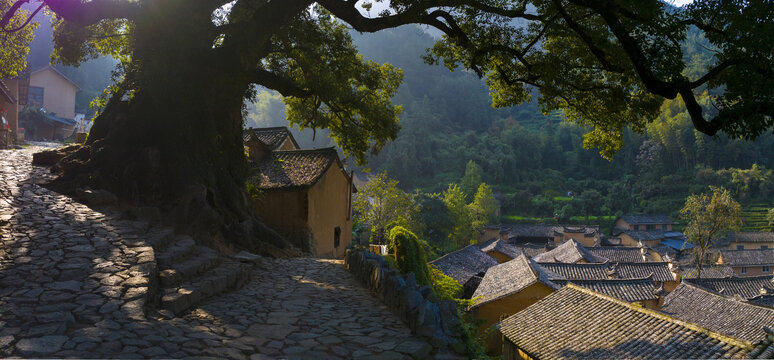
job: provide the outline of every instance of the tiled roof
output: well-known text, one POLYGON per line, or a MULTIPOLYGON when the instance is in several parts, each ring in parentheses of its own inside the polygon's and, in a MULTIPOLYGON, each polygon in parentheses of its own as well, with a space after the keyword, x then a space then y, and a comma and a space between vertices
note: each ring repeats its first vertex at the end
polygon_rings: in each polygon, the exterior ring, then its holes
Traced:
POLYGON ((767 335, 765 340, 757 344, 753 350, 749 352, 748 357, 756 359, 774 359, 774 331, 769 327, 764 327, 764 331, 765 331, 767 335))
POLYGON ((556 232, 563 233, 565 228, 572 229, 583 229, 585 234, 594 235, 599 234, 599 226, 587 225, 580 226, 576 225, 563 225, 541 224, 502 224, 499 226, 501 233, 508 233, 510 237, 553 237, 556 232))
POLYGON ((557 263, 539 263, 539 265, 549 271, 561 275, 557 278, 551 278, 551 280, 557 279, 574 280, 602 280, 609 279, 610 265, 608 264, 579 264, 557 263))
POLYGON ((702 328, 626 302, 570 284, 500 322, 500 330, 507 339, 534 359, 647 359, 670 358, 744 358, 752 348, 750 344, 702 328))
POLYGON ((487 253, 492 251, 496 251, 501 253, 511 258, 512 259, 517 257, 522 253, 519 249, 512 245, 511 245, 504 241, 497 239, 492 239, 485 242, 478 244, 481 251, 487 253))
POLYGON ((546 247, 544 245, 522 244, 524 245, 513 246, 523 252, 527 257, 531 258, 547 251, 546 247))
POLYGON ((675 281, 674 274, 670 271, 668 263, 664 262, 641 262, 639 263, 588 264, 545 263, 538 263, 543 267, 552 272, 560 275, 569 280, 594 280, 617 279, 638 279, 647 278, 652 276, 652 280, 660 282, 667 281, 675 281))
POLYGON ((675 276, 671 271, 667 262, 641 262, 639 263, 617 263, 613 265, 614 271, 614 277, 629 279, 643 278, 652 276, 653 281, 676 281, 675 276))
POLYGON ((774 326, 774 309, 764 307, 714 293, 688 283, 682 283, 672 292, 666 296, 661 311, 676 318, 693 323, 716 332, 752 343, 756 343, 764 339, 765 334, 762 326, 774 326))
MULTIPOLYGON (((701 278, 717 278, 736 277, 735 273, 731 267, 724 265, 702 265, 701 278)), ((698 274, 698 269, 696 265, 691 266, 683 268, 681 266, 681 277, 684 279, 697 278, 698 274)))
POLYGON ((252 128, 244 130, 243 135, 243 140, 246 142, 253 138, 262 142, 272 150, 276 150, 283 144, 286 139, 289 139, 294 144, 295 148, 299 148, 292 134, 287 127, 271 127, 267 128, 252 128))
POLYGON ((525 255, 521 255, 507 262, 491 267, 487 272, 477 289, 473 295, 473 299, 476 299, 473 307, 477 307, 483 304, 517 293, 531 285, 540 282, 549 287, 557 290, 560 287, 550 281, 549 277, 557 274, 549 274, 543 269, 536 265, 529 259, 525 255))
POLYGON ((664 230, 634 230, 618 229, 614 229, 614 235, 617 236, 623 233, 627 234, 634 239, 639 241, 660 240, 664 240, 664 230))
POLYGON ((600 247, 586 247, 586 250, 593 254, 610 260, 610 262, 644 262, 645 260, 641 248, 637 247, 602 246, 600 247))
POLYGON ((764 243, 774 243, 774 232, 730 232, 725 238, 721 239, 718 243, 723 244, 727 244, 733 241, 743 242, 764 243))
POLYGON ((673 224, 672 220, 668 216, 664 214, 626 214, 619 217, 631 225, 637 225, 644 224, 642 225, 653 224, 673 224))
POLYGON ((446 275, 452 278, 462 285, 463 285, 473 276, 486 271, 493 266, 498 265, 497 260, 481 251, 476 245, 471 245, 446 255, 430 262, 442 271, 446 275))
POLYGON ((313 185, 327 170, 333 164, 338 162, 338 154, 334 148, 325 148, 325 149, 278 151, 273 151, 253 167, 249 181, 263 189, 272 189, 296 187, 313 185))
POLYGON ((543 263, 553 262, 570 263, 576 263, 582 261, 589 263, 603 263, 608 262, 608 259, 593 254, 585 249, 586 248, 573 239, 570 239, 551 250, 534 257, 535 261, 543 263))
POLYGON ((760 249, 754 250, 721 250, 720 252, 723 263, 732 266, 757 265, 774 265, 774 249, 768 249, 764 250, 760 249))
POLYGON ((713 291, 725 295, 738 295, 745 299, 749 299, 757 296, 761 294, 761 289, 771 289, 774 294, 774 276, 770 275, 765 276, 721 278, 684 279, 684 281, 713 291))
POLYGON ((657 290, 652 279, 648 278, 642 279, 623 279, 601 280, 574 280, 570 281, 564 280, 553 280, 553 282, 559 285, 565 285, 569 282, 574 284, 618 299, 623 301, 632 302, 636 302, 648 300, 658 300, 657 290))

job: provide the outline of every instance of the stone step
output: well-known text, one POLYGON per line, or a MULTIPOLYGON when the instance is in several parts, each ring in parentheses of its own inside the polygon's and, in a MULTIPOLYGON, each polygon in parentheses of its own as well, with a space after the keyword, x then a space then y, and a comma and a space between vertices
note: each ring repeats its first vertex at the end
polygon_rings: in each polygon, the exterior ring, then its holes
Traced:
POLYGON ((169 269, 175 264, 181 262, 191 256, 195 248, 195 241, 189 236, 181 235, 175 237, 174 242, 164 249, 156 252, 156 259, 159 269, 169 269))
POLYGON ((167 288, 180 285, 183 281, 188 280, 218 265, 220 261, 217 251, 213 249, 203 246, 195 246, 194 251, 188 259, 178 263, 173 264, 170 268, 161 269, 159 274, 161 285, 167 288))
POLYGON ((161 301, 161 307, 174 313, 179 314, 188 309, 199 304, 203 300, 212 296, 223 292, 241 287, 249 282, 251 274, 251 266, 231 259, 226 259, 218 267, 214 268, 195 278, 184 282, 180 287, 165 288, 161 301))
POLYGON ((150 230, 147 235, 147 243, 153 247, 158 252, 166 247, 175 240, 175 234, 174 229, 167 227, 163 228, 155 228, 150 230))

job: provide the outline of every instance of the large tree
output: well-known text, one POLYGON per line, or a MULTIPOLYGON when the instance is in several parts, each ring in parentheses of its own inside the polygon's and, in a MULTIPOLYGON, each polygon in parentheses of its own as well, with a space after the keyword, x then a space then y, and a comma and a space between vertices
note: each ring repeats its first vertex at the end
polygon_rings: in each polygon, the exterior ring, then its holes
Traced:
POLYGON ((731 230, 738 230, 742 224, 741 207, 739 203, 735 201, 729 191, 724 188, 711 186, 711 194, 692 195, 687 198, 684 207, 680 210, 681 215, 686 222, 685 233, 689 241, 695 245, 694 253, 697 267, 697 278, 701 277, 704 262, 712 244, 731 230))
MULTIPOLYGON (((122 71, 93 127, 86 145, 63 160, 58 185, 67 189, 86 185, 106 188, 133 202, 162 204, 184 224, 193 224, 236 239, 250 239, 260 226, 246 209, 245 179, 248 175, 242 143, 243 102, 254 95, 256 84, 279 91, 285 98, 289 123, 302 127, 327 128, 344 152, 362 162, 368 150, 377 150, 396 135, 399 109, 389 102, 402 77, 399 69, 362 60, 353 46, 347 31, 373 32, 412 23, 433 26, 445 34, 426 59, 431 63, 443 62, 450 67, 463 66, 487 78, 495 106, 508 106, 528 100, 537 91, 544 110, 563 109, 570 120, 595 127, 585 140, 588 146, 600 146, 608 158, 621 144, 621 130, 628 125, 639 132, 656 114, 663 99, 683 98, 696 129, 710 135, 720 132, 752 138, 771 128, 774 101, 772 3, 767 1, 699 0, 684 8, 674 8, 658 0, 391 0, 386 10, 374 17, 364 16, 357 0, 43 0, 42 6, 57 16, 54 59, 70 65, 104 53, 122 59, 122 71), (700 28, 716 52, 714 60, 700 77, 685 76, 681 45, 689 26, 700 28), (696 100, 698 91, 710 91, 716 109, 704 110, 696 100)), ((4 19, 16 14, 7 10, 4 19)), ((12 28, 3 20, 2 29, 12 28)))

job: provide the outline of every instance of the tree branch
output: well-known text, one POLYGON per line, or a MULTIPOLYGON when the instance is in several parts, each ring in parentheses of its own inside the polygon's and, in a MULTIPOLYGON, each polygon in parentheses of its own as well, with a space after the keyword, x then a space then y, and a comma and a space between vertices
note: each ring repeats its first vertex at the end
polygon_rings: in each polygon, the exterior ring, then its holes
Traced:
POLYGON ((251 73, 249 79, 251 83, 257 84, 279 92, 284 96, 293 97, 304 98, 312 96, 313 94, 310 90, 304 89, 300 87, 293 81, 266 70, 262 69, 258 69, 251 73))
POLYGON ((102 20, 113 19, 127 19, 132 20, 136 19, 140 9, 138 3, 122 0, 94 0, 87 2, 82 2, 79 0, 44 0, 44 2, 54 13, 66 20, 83 26, 92 25, 102 20))
POLYGON ((616 65, 612 64, 607 54, 595 44, 591 38, 569 14, 563 6, 562 4, 562 0, 552 0, 555 6, 567 25, 577 34, 586 45, 590 51, 607 71, 622 73, 624 72, 622 68, 616 65))

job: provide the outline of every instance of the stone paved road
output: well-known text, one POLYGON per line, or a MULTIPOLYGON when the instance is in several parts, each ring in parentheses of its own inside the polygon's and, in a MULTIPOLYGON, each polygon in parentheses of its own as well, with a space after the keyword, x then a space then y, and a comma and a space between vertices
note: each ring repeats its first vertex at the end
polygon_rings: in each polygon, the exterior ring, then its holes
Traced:
POLYGON ((41 148, 29 148, 22 150, 0 150, 0 357, 155 358, 211 357, 240 359, 286 358, 290 359, 361 358, 395 359, 428 357, 431 346, 413 337, 407 327, 355 281, 339 262, 304 258, 284 260, 264 259, 253 271, 253 280, 240 290, 211 298, 189 313, 173 319, 146 317, 143 310, 149 282, 155 263, 153 249, 143 242, 147 226, 98 212, 37 185, 48 178, 48 169, 30 166, 31 154, 41 148))

